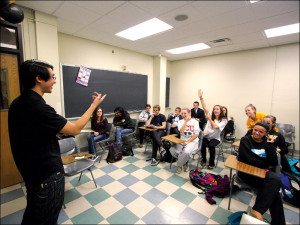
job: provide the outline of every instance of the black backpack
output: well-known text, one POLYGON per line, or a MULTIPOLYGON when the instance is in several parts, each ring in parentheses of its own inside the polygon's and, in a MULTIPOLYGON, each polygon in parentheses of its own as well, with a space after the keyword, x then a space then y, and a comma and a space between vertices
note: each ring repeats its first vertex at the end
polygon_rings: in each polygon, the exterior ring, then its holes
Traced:
POLYGON ((122 144, 122 148, 121 146, 122 151, 122 155, 125 156, 131 156, 129 155, 133 156, 134 154, 132 149, 132 145, 131 144, 127 144, 126 143, 122 144))
POLYGON ((106 159, 107 163, 112 163, 116 162, 120 160, 122 160, 122 153, 121 144, 120 144, 116 142, 117 143, 111 143, 113 144, 109 145, 109 151, 106 159))
POLYGON ((282 182, 282 186, 281 188, 283 196, 283 200, 299 208, 300 208, 300 191, 294 187, 293 188, 291 180, 292 181, 296 184, 298 184, 298 188, 300 187, 300 183, 298 179, 289 173, 282 171, 281 172, 280 177, 282 182))

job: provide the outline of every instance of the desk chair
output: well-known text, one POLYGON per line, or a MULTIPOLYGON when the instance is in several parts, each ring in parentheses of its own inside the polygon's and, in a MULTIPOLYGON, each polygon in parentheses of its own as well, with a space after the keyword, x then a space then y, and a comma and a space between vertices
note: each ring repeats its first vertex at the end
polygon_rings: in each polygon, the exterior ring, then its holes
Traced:
POLYGON ((288 124, 276 123, 276 126, 281 134, 284 136, 286 144, 289 146, 292 145, 292 159, 294 154, 295 148, 295 126, 291 124, 288 124))
MULTIPOLYGON (((150 135, 147 135, 145 139, 146 139, 146 142, 145 149, 144 153, 146 153, 147 146, 149 143, 152 144, 152 137, 151 139, 150 135)), ((167 122, 166 123, 166 133, 165 137, 166 136, 170 134, 171 127, 171 123, 167 122)), ((145 134, 147 133, 146 131, 145 134)))
MULTIPOLYGON (((202 157, 201 156, 201 152, 203 137, 203 132, 200 128, 200 130, 198 138, 199 139, 198 144, 197 152, 194 154, 193 155, 193 159, 195 155, 199 155, 198 156, 197 166, 196 169, 198 169, 199 165, 200 162, 202 157)), ((173 159, 173 155, 172 158, 170 165, 170 170, 171 168, 173 159)))
POLYGON ((108 136, 103 140, 96 142, 100 147, 102 151, 101 152, 101 156, 99 158, 99 164, 105 151, 105 149, 110 143, 111 142, 114 140, 114 125, 112 123, 108 123, 108 129, 109 131, 107 132, 108 136))
POLYGON ((123 134, 122 137, 122 139, 126 139, 126 140, 130 138, 130 141, 129 141, 132 146, 133 137, 134 138, 136 138, 136 133, 138 125, 138 123, 137 119, 130 119, 132 120, 134 124, 134 128, 133 132, 127 134, 123 134))
MULTIPOLYGON (((94 161, 90 159, 81 159, 83 160, 76 161, 72 163, 65 165, 63 165, 65 174, 65 176, 70 177, 76 175, 80 173, 79 181, 80 181, 82 174, 85 170, 89 170, 93 179, 94 183, 97 189, 97 185, 94 178, 91 168, 94 164, 94 161)), ((76 142, 76 139, 74 137, 70 137, 64 139, 58 140, 61 156, 63 156, 75 154, 80 152, 76 142)))
POLYGON ((236 136, 235 138, 236 123, 234 123, 232 136, 233 138, 228 140, 228 138, 227 140, 225 136, 224 135, 223 143, 228 143, 232 146, 230 146, 231 150, 231 155, 234 150, 234 146, 231 145, 235 142, 236 136))
POLYGON ((222 143, 223 145, 224 137, 225 133, 224 130, 223 130, 220 135, 220 143, 215 147, 219 149, 218 153, 215 166, 216 168, 219 160, 219 158, 222 154, 223 162, 225 162, 224 153, 222 143))
MULTIPOLYGON (((256 188, 252 186, 247 183, 246 183, 239 177, 237 173, 231 177, 230 184, 230 192, 228 206, 228 210, 230 210, 230 206, 232 194, 232 191, 234 186, 234 182, 235 182, 241 186, 243 188, 240 188, 246 190, 244 189, 253 190, 256 194, 257 190, 256 188)), ((281 157, 280 159, 280 154, 277 152, 278 163, 275 168, 271 168, 274 172, 280 174, 280 164, 281 157)))

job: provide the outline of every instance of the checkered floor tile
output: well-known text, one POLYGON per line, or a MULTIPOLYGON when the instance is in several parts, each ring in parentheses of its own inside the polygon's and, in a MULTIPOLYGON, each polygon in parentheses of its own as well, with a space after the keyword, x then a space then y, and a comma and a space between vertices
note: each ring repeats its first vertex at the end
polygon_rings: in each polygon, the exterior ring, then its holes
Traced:
MULTIPOLYGON (((79 182, 77 176, 70 178, 66 178, 65 193, 65 201, 66 209, 62 209, 58 221, 59 224, 226 224, 228 221, 227 217, 232 213, 238 211, 249 211, 254 203, 255 197, 251 192, 239 191, 233 194, 230 211, 227 210, 228 204, 228 197, 224 198, 213 198, 217 201, 215 205, 210 205, 206 200, 204 194, 197 194, 200 190, 193 186, 189 179, 188 172, 183 172, 179 175, 175 173, 176 169, 176 163, 174 163, 170 169, 170 164, 165 162, 160 163, 156 166, 150 166, 150 161, 145 161, 151 156, 151 147, 149 146, 145 154, 144 148, 134 147, 135 156, 130 156, 124 157, 121 161, 111 164, 107 164, 105 160, 107 153, 103 155, 101 162, 96 162, 93 169, 93 173, 98 187, 96 188, 89 172, 85 173, 79 182)), ((1 189, 1 224, 20 224, 26 205, 26 189, 22 183, 1 189)), ((284 205, 286 220, 288 224, 299 224, 299 209, 285 203, 284 205)), ((221 156, 217 167, 209 171, 216 174, 225 175, 229 175, 229 169, 224 168, 224 163, 221 156)), ((197 160, 197 155, 194 159, 190 159, 190 170, 196 168, 197 160)), ((230 153, 229 149, 225 148, 225 159, 230 153)), ((270 217, 267 212, 264 217, 270 221, 270 217)))

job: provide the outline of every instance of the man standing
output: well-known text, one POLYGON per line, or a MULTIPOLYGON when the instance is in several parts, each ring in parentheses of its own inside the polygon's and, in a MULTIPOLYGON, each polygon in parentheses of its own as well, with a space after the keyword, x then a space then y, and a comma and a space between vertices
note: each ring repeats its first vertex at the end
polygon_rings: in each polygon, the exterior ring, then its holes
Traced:
POLYGON ((195 101, 193 104, 193 108, 191 110, 191 117, 196 119, 199 123, 199 126, 202 131, 203 131, 205 126, 207 122, 206 115, 205 117, 204 109, 203 111, 200 107, 199 109, 199 102, 195 101))
POLYGON ((52 225, 57 224, 57 220, 64 200, 64 185, 65 185, 63 164, 61 158, 59 146, 56 136, 59 133, 73 135, 77 135, 89 120, 93 112, 96 108, 104 99, 106 95, 103 96, 95 91, 92 97, 94 100, 91 105, 83 115, 74 123, 69 122, 63 117, 57 114, 55 110, 45 102, 42 96, 46 93, 51 93, 56 78, 53 72, 53 66, 45 62, 37 60, 26 60, 20 67, 20 81, 23 89, 22 94, 11 103, 8 116, 9 133, 12 152, 15 162, 24 180, 27 191, 27 205, 23 217, 22 224, 39 225, 52 225))

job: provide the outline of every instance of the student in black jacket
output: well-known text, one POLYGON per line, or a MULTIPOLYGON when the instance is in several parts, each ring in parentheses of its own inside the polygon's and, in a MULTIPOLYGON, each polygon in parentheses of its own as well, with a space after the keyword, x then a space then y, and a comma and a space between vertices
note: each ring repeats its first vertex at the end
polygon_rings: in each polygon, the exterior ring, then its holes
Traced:
POLYGON ((271 137, 266 137, 267 133, 269 129, 269 125, 263 122, 259 122, 255 124, 252 134, 241 138, 239 150, 238 160, 244 163, 267 170, 266 171, 266 176, 264 179, 240 172, 238 172, 239 177, 245 182, 258 189, 256 200, 254 205, 248 214, 260 220, 264 220, 262 215, 269 209, 272 218, 271 225, 276 224, 285 225, 285 219, 282 200, 279 191, 281 187, 282 183, 279 175, 269 169, 269 165, 275 167, 278 163, 277 155, 275 147, 273 145, 274 139, 271 137))
POLYGON ((116 126, 116 142, 120 143, 121 145, 122 135, 123 134, 125 134, 132 133, 134 129, 134 124, 130 117, 129 113, 119 106, 120 107, 116 107, 114 111, 115 115, 113 122, 114 126, 116 126))
POLYGON ((195 119, 199 122, 199 126, 202 131, 203 131, 205 126, 207 122, 207 120, 203 109, 199 108, 199 102, 195 101, 193 104, 193 108, 191 110, 191 117, 195 119))
POLYGON ((171 134, 177 134, 177 138, 180 138, 180 133, 178 129, 178 124, 179 120, 183 119, 182 118, 181 113, 181 109, 180 107, 176 107, 175 109, 175 113, 170 115, 168 119, 167 118, 167 122, 171 123, 170 135, 171 134))

